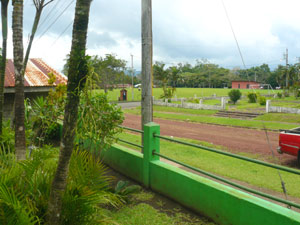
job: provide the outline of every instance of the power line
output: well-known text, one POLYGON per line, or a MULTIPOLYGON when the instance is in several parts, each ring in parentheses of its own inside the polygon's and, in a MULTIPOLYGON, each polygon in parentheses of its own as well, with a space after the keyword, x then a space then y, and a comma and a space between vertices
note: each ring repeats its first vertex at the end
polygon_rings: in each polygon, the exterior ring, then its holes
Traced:
POLYGON ((48 25, 48 27, 41 35, 38 39, 39 41, 44 35, 56 22, 65 12, 71 5, 75 0, 71 0, 71 2, 67 5, 68 6, 64 8, 64 9, 59 15, 50 25, 49 27, 48 25))
MULTIPOLYGON (((50 9, 48 13, 44 18, 42 22, 41 22, 39 26, 40 26, 41 29, 42 25, 46 22, 44 21, 49 21, 49 18, 53 11, 55 11, 56 8, 60 1, 58 0, 57 0, 56 4, 52 6, 51 11, 50 9)), ((55 18, 57 12, 57 10, 54 15, 55 18)))
POLYGON ((51 48, 54 44, 55 46, 55 44, 59 39, 69 28, 73 23, 73 22, 72 20, 70 24, 68 24, 68 25, 58 37, 59 38, 55 38, 57 39, 52 43, 51 48))

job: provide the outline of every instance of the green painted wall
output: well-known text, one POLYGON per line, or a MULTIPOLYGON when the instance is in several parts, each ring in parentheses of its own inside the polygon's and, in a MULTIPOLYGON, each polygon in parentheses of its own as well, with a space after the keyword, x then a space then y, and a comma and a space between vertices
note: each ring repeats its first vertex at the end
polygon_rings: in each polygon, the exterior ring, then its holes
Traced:
POLYGON ((144 126, 144 155, 136 151, 117 145, 113 146, 102 154, 103 161, 111 167, 123 174, 164 195, 169 197, 191 209, 212 219, 216 222, 223 225, 300 225, 300 214, 281 206, 219 183, 186 171, 160 161, 158 156, 151 153, 155 152, 159 153, 159 139, 152 134, 159 134, 159 125, 154 123, 149 123, 144 126))
POLYGON ((227 225, 231 224, 242 225, 293 225, 300 224, 300 214, 288 209, 275 204, 253 196, 243 192, 189 172, 183 170, 159 161, 150 162, 150 188, 163 194, 200 213, 209 217, 218 223, 227 225))
MULTIPOLYGON (((186 171, 165 163, 161 162, 156 158, 149 163, 149 187, 154 190, 167 196, 191 209, 212 219, 220 224, 229 225, 296 225, 300 225, 300 214, 279 205, 272 203, 235 189, 186 171)), ((114 169, 127 176, 143 184, 143 168, 145 164, 143 162, 143 155, 138 152, 118 145, 114 145, 102 155, 103 161, 114 169)))
POLYGON ((138 182, 143 183, 143 156, 144 155, 139 152, 132 150, 126 148, 119 145, 115 145, 110 148, 110 149, 103 152, 102 153, 102 160, 108 165, 112 168, 129 177, 138 182))

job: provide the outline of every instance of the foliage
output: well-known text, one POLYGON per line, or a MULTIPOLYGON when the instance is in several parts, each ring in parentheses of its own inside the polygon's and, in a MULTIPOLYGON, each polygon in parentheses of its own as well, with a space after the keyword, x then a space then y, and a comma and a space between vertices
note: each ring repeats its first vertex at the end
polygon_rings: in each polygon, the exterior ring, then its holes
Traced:
POLYGON ((141 191, 141 186, 137 185, 128 185, 129 183, 128 181, 124 181, 120 180, 117 184, 114 190, 114 193, 119 195, 123 200, 128 201, 128 196, 130 195, 138 192, 141 191))
MULTIPOLYGON (((34 149, 29 157, 21 162, 17 162, 13 153, 10 152, 0 151, 0 206, 1 210, 0 217, 0 224, 44 224, 45 214, 47 209, 51 183, 54 176, 58 158, 58 149, 47 147, 34 149)), ((63 196, 63 207, 62 212, 63 224, 96 224, 103 218, 98 214, 101 209, 101 205, 111 205, 115 207, 123 204, 119 195, 109 192, 109 183, 111 178, 106 175, 106 170, 102 163, 88 152, 76 150, 72 155, 70 165, 70 172, 68 177, 67 190, 63 196)))
POLYGON ((10 120, 3 122, 3 126, 2 129, 3 131, 0 137, 0 150, 4 151, 13 152, 14 152, 14 144, 15 140, 14 131, 11 127, 10 124, 10 120))
MULTIPOLYGON (((34 144, 40 146, 45 143, 50 143, 48 142, 54 139, 59 139, 59 131, 60 127, 58 121, 63 116, 65 100, 66 90, 66 85, 62 84, 58 84, 55 88, 50 90, 48 95, 46 98, 40 97, 36 98, 31 104, 27 99, 25 105, 25 109, 27 129, 30 128, 32 129, 34 133, 31 138, 34 144)), ((54 73, 50 73, 48 82, 51 86, 56 80, 54 73)))
POLYGON ((115 139, 114 135, 118 133, 122 130, 117 126, 123 123, 124 118, 120 107, 115 104, 111 104, 108 102, 107 95, 103 94, 93 95, 92 89, 96 84, 92 81, 94 81, 94 76, 97 76, 97 74, 93 74, 91 70, 86 81, 86 85, 82 93, 79 108, 79 116, 77 124, 77 138, 82 141, 89 140, 90 144, 87 147, 92 151, 97 151, 97 153, 108 148, 112 144, 115 139))
POLYGON ((229 91, 228 96, 229 96, 231 101, 235 104, 241 97, 242 94, 240 90, 238 89, 231 89, 233 90, 229 91))
POLYGON ((163 86, 163 94, 159 97, 162 99, 169 99, 169 100, 173 97, 176 90, 175 88, 174 88, 163 86))
MULTIPOLYGON (((125 83, 128 83, 128 76, 125 76, 124 70, 125 72, 126 61, 121 59, 118 59, 116 55, 112 54, 106 54, 105 57, 100 57, 96 55, 91 57, 89 57, 88 62, 90 69, 89 67, 90 71, 92 68, 94 74, 96 74, 97 80, 96 79, 97 86, 94 87, 98 88, 99 86, 102 88, 107 92, 108 89, 111 90, 117 85, 125 82, 125 77, 127 78, 125 83)), ((68 76, 67 72, 69 67, 69 56, 68 54, 65 60, 66 62, 63 69, 63 73, 68 76)), ((130 77, 130 81, 129 83, 131 83, 131 79, 130 77)), ((134 82, 137 82, 136 78, 134 82)))
POLYGON ((257 101, 257 94, 254 92, 249 93, 247 95, 249 104, 250 103, 256 103, 257 101))
POLYGON ((200 103, 200 100, 195 98, 191 98, 193 99, 189 99, 188 102, 198 104, 200 103))
POLYGON ((266 97, 264 96, 259 95, 258 97, 258 101, 260 105, 266 105, 266 97))
POLYGON ((68 225, 79 224, 77 225, 86 224, 95 224, 101 222, 101 215, 99 216, 101 209, 101 205, 111 205, 115 207, 122 205, 122 201, 119 196, 109 191, 109 182, 113 179, 106 175, 106 170, 104 166, 100 161, 87 151, 80 151, 76 150, 72 155, 70 163, 70 168, 67 186, 63 199, 63 203, 62 216, 63 224, 68 225))
POLYGON ((278 92, 277 95, 277 97, 281 99, 283 96, 282 92, 278 92))

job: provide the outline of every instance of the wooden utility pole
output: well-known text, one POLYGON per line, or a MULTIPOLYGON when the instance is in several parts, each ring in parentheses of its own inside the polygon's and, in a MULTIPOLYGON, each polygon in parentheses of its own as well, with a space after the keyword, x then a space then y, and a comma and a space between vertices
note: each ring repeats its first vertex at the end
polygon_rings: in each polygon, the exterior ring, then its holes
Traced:
POLYGON ((142 130, 145 123, 146 124, 153 121, 153 109, 152 104, 153 106, 152 89, 152 58, 153 54, 152 47, 152 0, 142 0, 142 96, 141 103, 142 125, 142 130))

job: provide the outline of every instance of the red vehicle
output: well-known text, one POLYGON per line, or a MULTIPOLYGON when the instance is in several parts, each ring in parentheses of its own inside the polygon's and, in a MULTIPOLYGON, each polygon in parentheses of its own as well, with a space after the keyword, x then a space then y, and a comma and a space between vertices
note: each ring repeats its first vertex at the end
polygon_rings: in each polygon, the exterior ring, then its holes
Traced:
POLYGON ((279 145, 277 149, 278 153, 282 154, 283 153, 284 153, 295 156, 298 158, 298 166, 300 166, 300 127, 298 128, 297 128, 289 130, 280 130, 279 141, 279 145))

